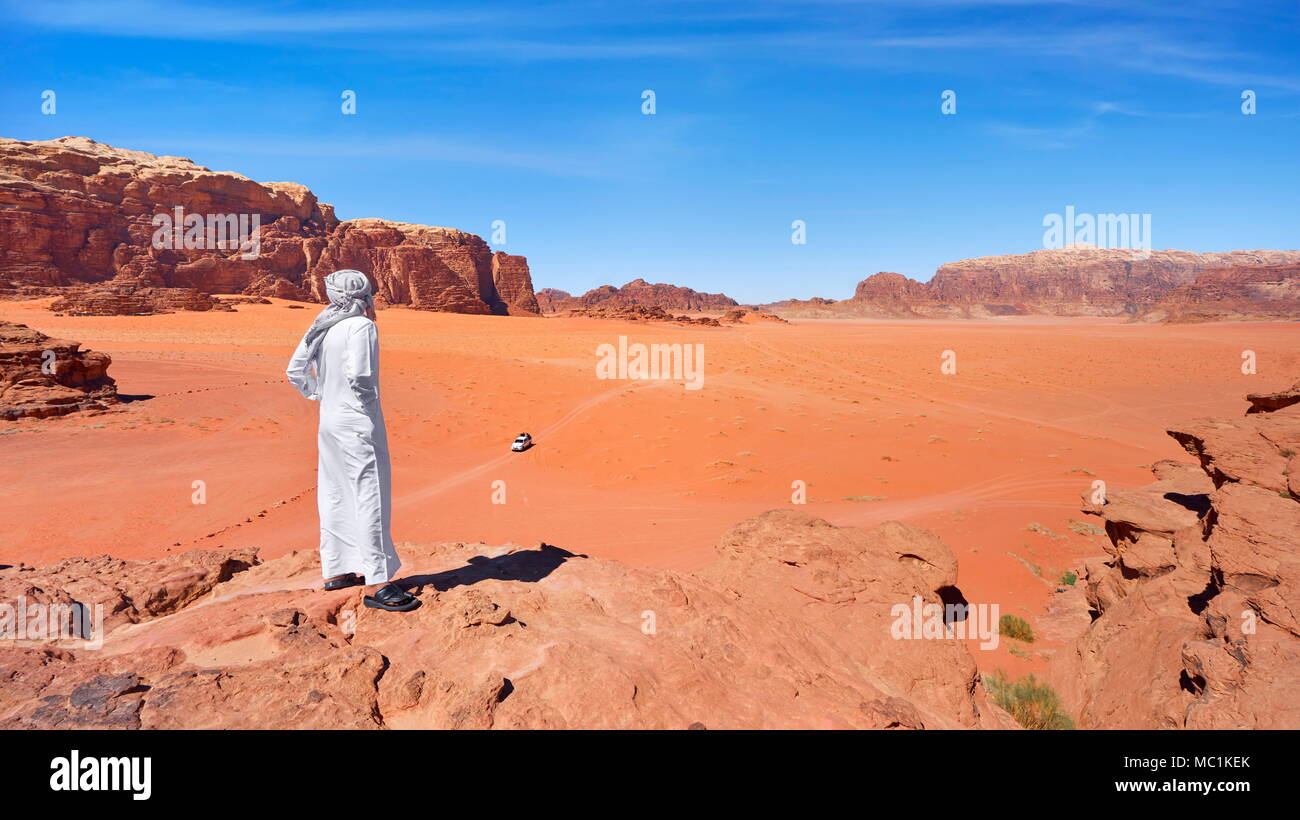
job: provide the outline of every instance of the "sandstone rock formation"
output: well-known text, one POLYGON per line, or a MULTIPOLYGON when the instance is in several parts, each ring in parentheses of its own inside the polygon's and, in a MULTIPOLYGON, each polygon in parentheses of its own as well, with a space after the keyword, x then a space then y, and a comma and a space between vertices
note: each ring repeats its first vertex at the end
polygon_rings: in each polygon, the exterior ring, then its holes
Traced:
POLYGON ((546 314, 559 312, 559 305, 567 300, 572 299, 572 295, 566 291, 550 288, 545 288, 536 292, 536 298, 541 312, 546 314))
MULTIPOLYGON (((452 229, 366 219, 342 222, 304 186, 283 182, 258 183, 236 173, 214 172, 186 159, 115 148, 77 136, 47 141, 0 140, 0 294, 23 296, 44 289, 112 283, 115 288, 193 289, 187 298, 172 290, 171 304, 191 310, 208 303, 203 294, 218 293, 323 300, 321 278, 339 267, 353 267, 371 275, 385 304, 401 304, 429 310, 532 315, 538 313, 525 257, 493 253, 479 237, 452 229), (195 248, 184 234, 180 246, 155 248, 156 233, 173 240, 154 217, 174 219, 179 208, 182 221, 201 218, 203 229, 194 231, 195 248), (258 247, 218 241, 227 225, 217 215, 243 216, 250 231, 257 216, 260 226, 258 247)), ((102 307, 111 307, 111 299, 92 297, 102 307)), ((122 305, 137 308, 142 299, 128 299, 122 305)))
POLYGON ((1289 388, 1265 393, 1256 393, 1248 394, 1246 398, 1251 404, 1251 408, 1247 410, 1247 414, 1270 412, 1282 409, 1300 403, 1300 383, 1289 388))
POLYGON ((1300 264, 1280 265, 1242 265, 1210 268, 1203 271, 1191 282, 1175 288, 1139 316, 1139 320, 1184 323, 1218 321, 1271 321, 1300 318, 1300 264))
POLYGON ((81 350, 78 342, 51 338, 22 324, 0 321, 0 419, 37 418, 63 415, 81 410, 101 410, 117 403, 115 381, 106 374, 112 359, 104 353, 81 350))
POLYGON ((607 285, 590 290, 581 296, 573 297, 563 291, 547 289, 546 296, 541 302, 546 312, 556 313, 577 309, 598 307, 613 308, 635 307, 660 308, 667 310, 724 310, 736 307, 737 302, 724 294, 701 293, 686 287, 664 284, 653 284, 639 278, 619 287, 607 285))
POLYGON ((498 302, 503 304, 510 315, 539 315, 541 311, 533 290, 533 285, 526 257, 499 252, 492 255, 492 282, 498 302))
POLYGON ((363 608, 358 589, 323 592, 314 550, 259 564, 244 551, 191 552, 158 561, 71 560, 49 567, 0 569, 0 602, 24 595, 28 601, 106 603, 107 636, 101 650, 82 649, 75 641, 0 644, 0 727, 9 728, 797 728, 1016 728, 1007 715, 985 699, 972 658, 961 640, 891 640, 890 608, 915 596, 935 604, 956 579, 956 561, 941 540, 924 531, 893 522, 869 531, 837 528, 806 515, 774 511, 740 525, 720 541, 718 563, 698 575, 634 568, 545 545, 532 550, 459 544, 403 546, 408 585, 424 602, 414 613, 400 615, 363 608))
POLYGON ((758 323, 771 323, 788 324, 787 320, 768 312, 750 306, 728 310, 720 319, 720 323, 731 324, 758 323))
POLYGON ((822 297, 814 297, 805 300, 797 299, 788 299, 759 305, 760 309, 767 310, 779 315, 803 318, 844 318, 848 315, 847 308, 835 308, 840 302, 822 297))
POLYGON ((339 224, 332 232, 311 269, 319 274, 310 279, 311 293, 317 300, 324 300, 323 275, 336 269, 351 268, 369 272, 378 283, 377 302, 390 305, 401 304, 423 309, 465 313, 534 314, 538 312, 525 258, 493 253, 482 238, 459 230, 372 219, 359 219, 339 224))
MULTIPOLYGON (((786 317, 983 318, 1006 315, 1041 314, 1072 316, 1134 316, 1156 306, 1167 297, 1184 300, 1209 299, 1223 291, 1210 287, 1179 297, 1178 288, 1191 285, 1208 267, 1300 264, 1300 251, 1267 250, 1196 253, 1177 250, 1152 251, 1143 259, 1136 251, 1077 246, 1016 255, 982 257, 943 264, 928 282, 922 283, 895 273, 878 273, 860 282, 852 298, 836 302, 823 299, 788 300, 763 307, 786 317)), ((1279 300, 1276 307, 1264 311, 1268 316, 1299 315, 1292 304, 1297 286, 1283 283, 1271 294, 1261 281, 1234 291, 1240 301, 1279 300)), ((1276 271, 1251 274, 1275 281, 1276 271)))
POLYGON ((1199 467, 1167 460, 1153 466, 1157 482, 1136 490, 1111 490, 1102 506, 1085 499, 1084 511, 1104 518, 1111 559, 1087 562, 1081 579, 1095 620, 1078 641, 1052 659, 1051 679, 1083 728, 1300 728, 1300 607, 1300 403, 1285 403, 1290 395, 1300 400, 1300 382, 1290 390, 1251 398, 1256 411, 1237 419, 1201 419, 1168 431, 1199 461, 1199 467))
POLYGON ((672 315, 659 306, 649 307, 638 305, 616 306, 600 304, 590 307, 577 307, 566 310, 565 315, 572 317, 580 317, 618 320, 623 321, 670 322, 718 327, 722 326, 718 319, 707 316, 672 315))
POLYGON ((224 302, 192 288, 156 288, 118 280, 113 280, 100 285, 80 286, 59 289, 60 297, 49 305, 51 311, 73 315, 145 315, 174 312, 178 310, 201 311, 230 311, 234 309, 224 302))
POLYGON ((980 257, 942 265, 928 284, 937 301, 1025 306, 1029 311, 1071 315, 1120 315, 1134 312, 1136 306, 1151 304, 1175 287, 1190 282, 1204 268, 1235 264, 1276 264, 1300 262, 1300 251, 1234 251, 1223 253, 1195 253, 1177 250, 1152 251, 1144 258, 1136 251, 1077 246, 1013 256, 980 257))

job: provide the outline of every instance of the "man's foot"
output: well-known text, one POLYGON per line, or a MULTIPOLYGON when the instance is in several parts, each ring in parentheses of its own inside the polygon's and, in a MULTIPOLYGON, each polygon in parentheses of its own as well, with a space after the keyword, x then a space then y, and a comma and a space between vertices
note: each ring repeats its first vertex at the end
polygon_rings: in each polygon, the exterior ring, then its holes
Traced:
POLYGON ((381 587, 372 595, 365 595, 363 603, 367 607, 397 612, 405 612, 419 607, 421 602, 416 598, 393 584, 389 583, 381 587))
POLYGON ((324 585, 324 590, 331 591, 361 585, 365 582, 362 578, 354 573, 347 573, 342 575, 325 580, 324 585))

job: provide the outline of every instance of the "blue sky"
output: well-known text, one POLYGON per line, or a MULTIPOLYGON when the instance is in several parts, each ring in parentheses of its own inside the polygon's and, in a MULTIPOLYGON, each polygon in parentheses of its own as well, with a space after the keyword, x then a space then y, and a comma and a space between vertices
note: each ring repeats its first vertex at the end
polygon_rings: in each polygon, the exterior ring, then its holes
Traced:
POLYGON ((884 269, 927 280, 945 260, 1040 249, 1045 215, 1072 205, 1082 213, 1150 213, 1156 249, 1300 248, 1300 2, 1054 2, 957 0, 778 2, 367 3, 0 2, 7 25, 0 35, 0 135, 24 139, 80 135, 123 147, 184 156, 214 169, 306 184, 343 219, 367 216, 456 227, 489 237, 494 219, 507 222, 507 251, 528 256, 536 285, 576 292, 641 276, 753 301, 849 295, 858 279, 884 269), (58 93, 56 115, 39 113, 44 89, 58 93), (357 92, 357 115, 339 112, 344 89, 357 92), (940 114, 941 93, 957 92, 957 114, 940 114), (807 245, 791 244, 791 221, 807 224, 807 245), (1240 113, 1244 89, 1257 92, 1257 114, 1240 113), (641 113, 645 89, 656 92, 656 114, 641 113))

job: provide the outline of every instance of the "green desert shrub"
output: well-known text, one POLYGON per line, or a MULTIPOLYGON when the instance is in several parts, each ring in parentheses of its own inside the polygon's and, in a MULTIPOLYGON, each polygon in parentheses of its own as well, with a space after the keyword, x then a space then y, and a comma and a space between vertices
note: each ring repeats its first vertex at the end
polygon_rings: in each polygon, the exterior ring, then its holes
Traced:
POLYGON ((1034 636, 1032 628, 1026 620, 1011 614, 1003 614, 999 621, 999 633, 1008 637, 1030 643, 1034 642, 1034 636))
POLYGON ((1050 686, 1038 683, 1034 675, 1030 674, 1015 682, 1009 681, 1002 672, 998 672, 984 678, 985 687, 997 705, 1006 710, 1023 728, 1039 730, 1065 730, 1074 729, 1074 721, 1063 711, 1058 697, 1050 686))

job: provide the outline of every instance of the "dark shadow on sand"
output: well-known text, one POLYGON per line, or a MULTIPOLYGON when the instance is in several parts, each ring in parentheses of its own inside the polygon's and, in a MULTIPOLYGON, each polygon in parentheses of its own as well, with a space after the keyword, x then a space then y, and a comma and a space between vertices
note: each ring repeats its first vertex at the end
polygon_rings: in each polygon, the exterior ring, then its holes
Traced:
POLYGON ((395 579, 396 585, 406 590, 416 587, 430 586, 438 591, 444 591, 460 586, 467 586, 489 579, 534 583, 544 578, 570 558, 588 558, 582 554, 575 554, 561 548, 543 543, 535 550, 522 550, 496 557, 475 556, 463 567, 438 573, 416 575, 395 579))
POLYGON ((131 403, 150 400, 156 397, 150 394, 118 394, 117 396, 118 400, 123 403, 131 403))

